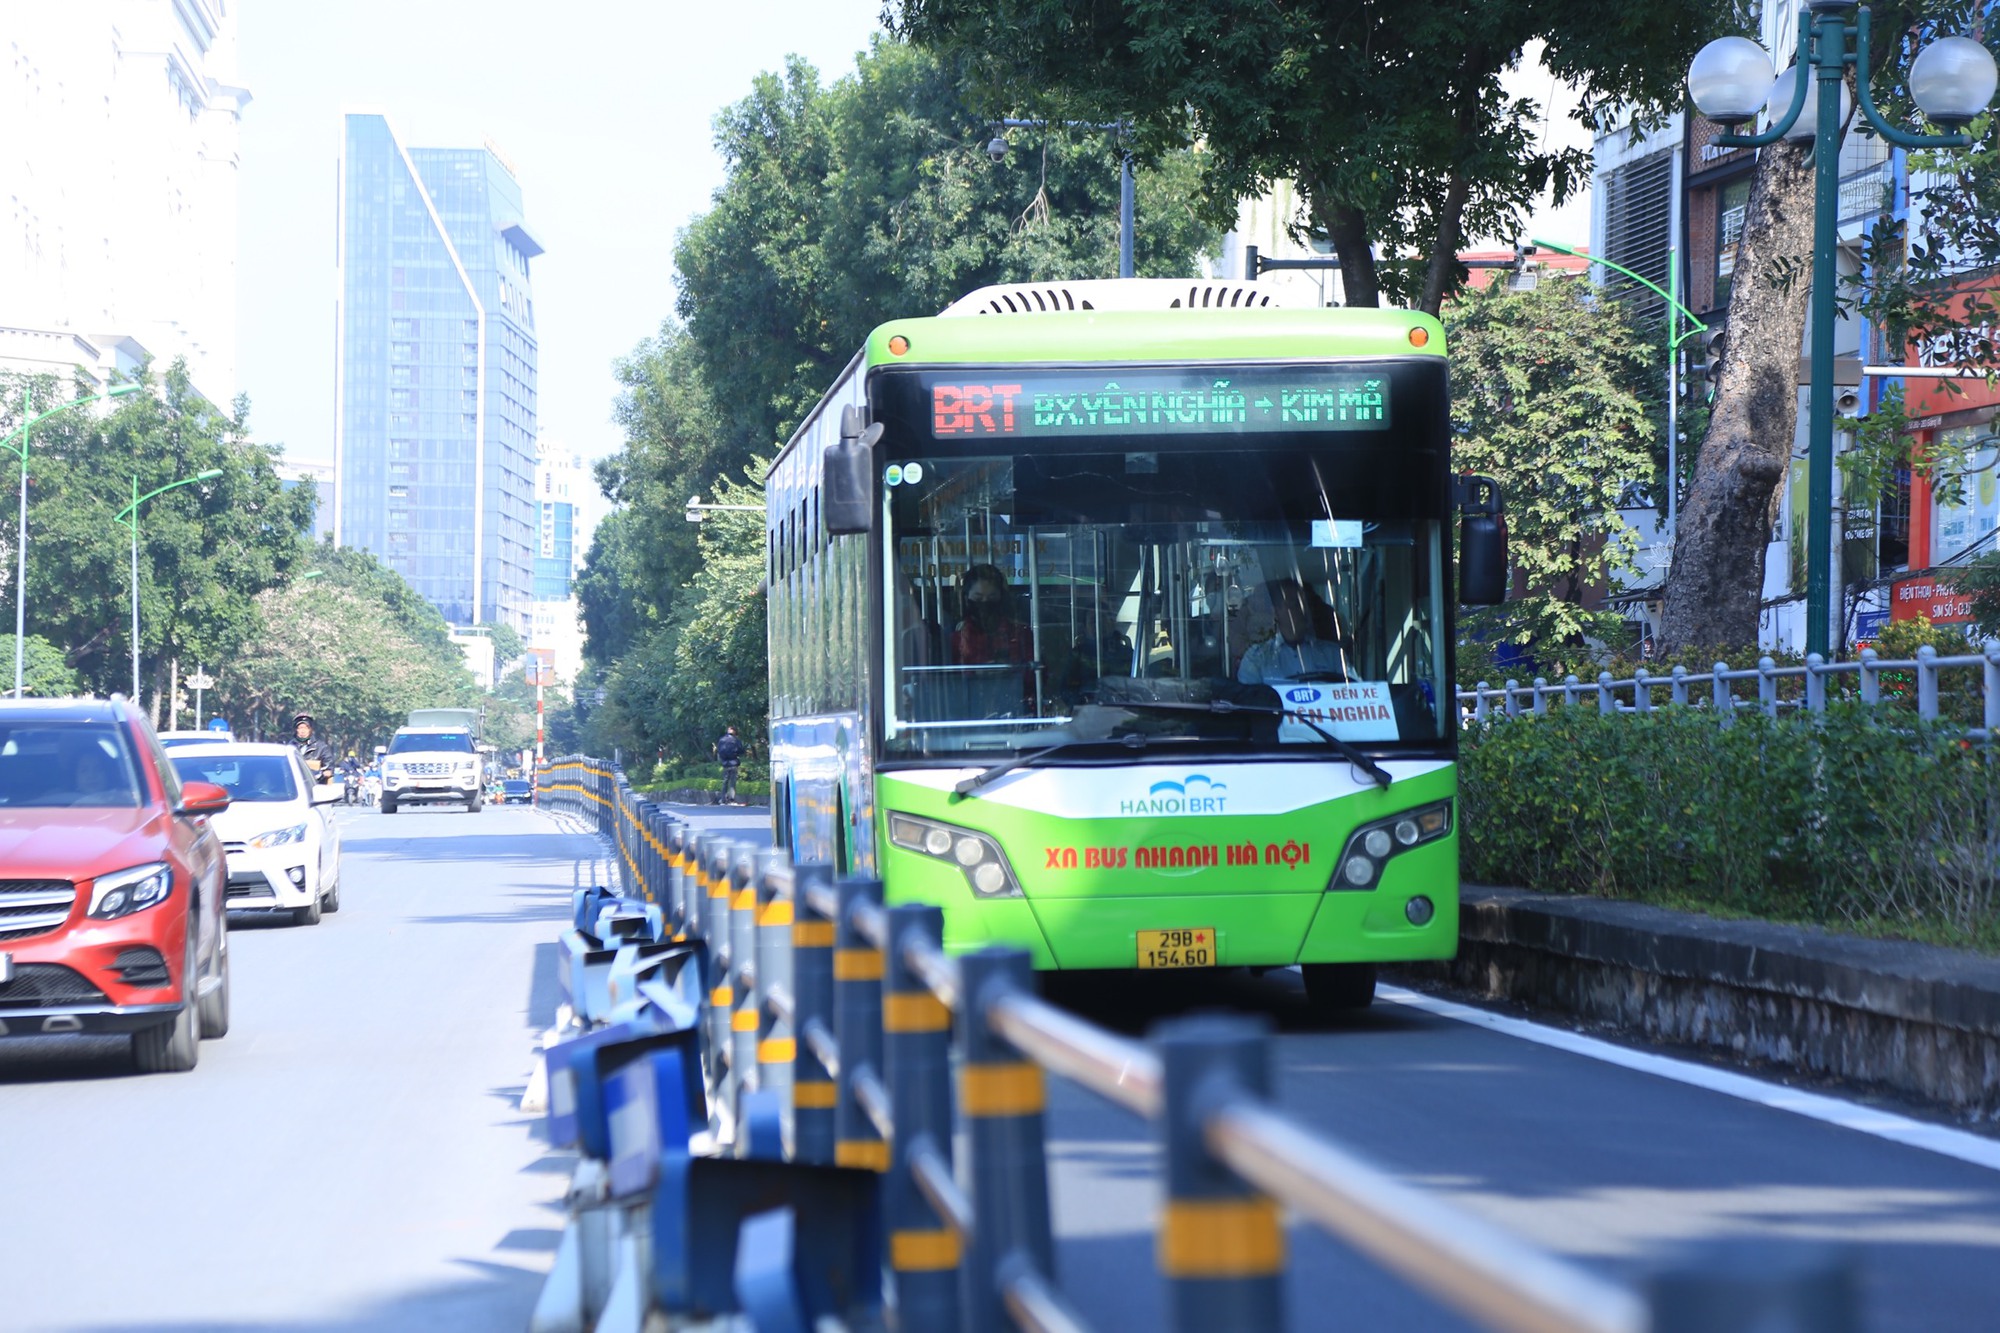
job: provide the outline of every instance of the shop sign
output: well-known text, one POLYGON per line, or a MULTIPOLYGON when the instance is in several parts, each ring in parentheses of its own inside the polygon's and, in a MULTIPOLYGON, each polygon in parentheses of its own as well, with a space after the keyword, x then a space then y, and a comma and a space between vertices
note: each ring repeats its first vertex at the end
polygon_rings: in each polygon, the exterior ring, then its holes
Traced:
POLYGON ((1969 599, 1946 581, 1929 576, 1900 581, 1891 586, 1891 620, 1904 621, 1923 617, 1935 624, 1968 624, 1974 619, 1969 599))

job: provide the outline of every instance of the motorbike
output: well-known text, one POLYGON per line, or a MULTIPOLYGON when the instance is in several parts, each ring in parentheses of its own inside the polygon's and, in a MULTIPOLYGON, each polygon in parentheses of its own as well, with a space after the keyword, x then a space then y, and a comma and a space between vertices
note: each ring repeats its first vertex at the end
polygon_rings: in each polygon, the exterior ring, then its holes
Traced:
POLYGON ((343 776, 343 804, 350 806, 360 804, 362 796, 361 787, 361 780, 358 774, 349 773, 343 776))

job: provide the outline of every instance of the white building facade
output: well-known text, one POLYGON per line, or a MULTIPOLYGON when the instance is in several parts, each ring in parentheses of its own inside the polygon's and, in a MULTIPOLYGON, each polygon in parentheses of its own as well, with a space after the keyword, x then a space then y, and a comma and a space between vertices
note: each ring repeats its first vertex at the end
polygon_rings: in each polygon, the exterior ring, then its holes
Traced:
POLYGON ((77 366, 98 383, 150 356, 161 365, 184 356, 197 390, 220 407, 235 395, 238 128, 249 94, 236 80, 236 0, 63 0, 59 3, 9 3, 0 45, 0 368, 67 375, 77 366))

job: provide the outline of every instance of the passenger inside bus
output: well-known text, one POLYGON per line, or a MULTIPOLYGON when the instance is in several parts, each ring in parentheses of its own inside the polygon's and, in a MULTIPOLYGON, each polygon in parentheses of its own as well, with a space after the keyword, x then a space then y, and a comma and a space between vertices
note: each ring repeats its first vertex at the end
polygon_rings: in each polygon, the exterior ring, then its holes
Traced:
POLYGON ((1089 696, 1101 678, 1108 676, 1130 676, 1133 668, 1133 644, 1117 622, 1114 603, 1104 598, 1084 613, 1096 621, 1094 627, 1088 624, 1072 645, 1059 677, 1058 690, 1064 700, 1072 704, 1089 696))
POLYGON ((991 564, 976 564, 967 569, 960 578, 962 617, 951 635, 952 659, 959 665, 1025 664, 1033 659, 1031 632, 1017 619, 1006 578, 991 564))
POLYGON ((1331 608, 1312 591, 1295 579, 1283 577, 1266 585, 1274 633, 1246 650, 1237 668, 1237 681, 1246 684, 1309 680, 1348 680, 1350 654, 1339 641, 1337 620, 1331 608))
POLYGON ((952 665, 973 670, 960 681, 967 716, 994 718, 1035 714, 1036 694, 1033 675, 1034 641, 1032 632, 1017 614, 1014 594, 999 568, 984 563, 971 565, 959 579, 962 616, 949 638, 949 660, 952 665))

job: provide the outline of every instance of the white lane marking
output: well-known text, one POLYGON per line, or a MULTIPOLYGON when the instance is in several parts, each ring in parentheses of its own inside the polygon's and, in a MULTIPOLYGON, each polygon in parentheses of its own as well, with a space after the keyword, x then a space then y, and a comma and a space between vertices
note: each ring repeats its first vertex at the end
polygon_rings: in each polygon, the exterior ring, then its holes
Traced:
POLYGON ((1376 993, 1383 1000, 1588 1058, 1718 1093, 2000 1172, 2000 1141, 1819 1094, 1783 1086, 1706 1065, 1624 1047, 1611 1042, 1491 1012, 1398 987, 1381 984, 1376 993))

